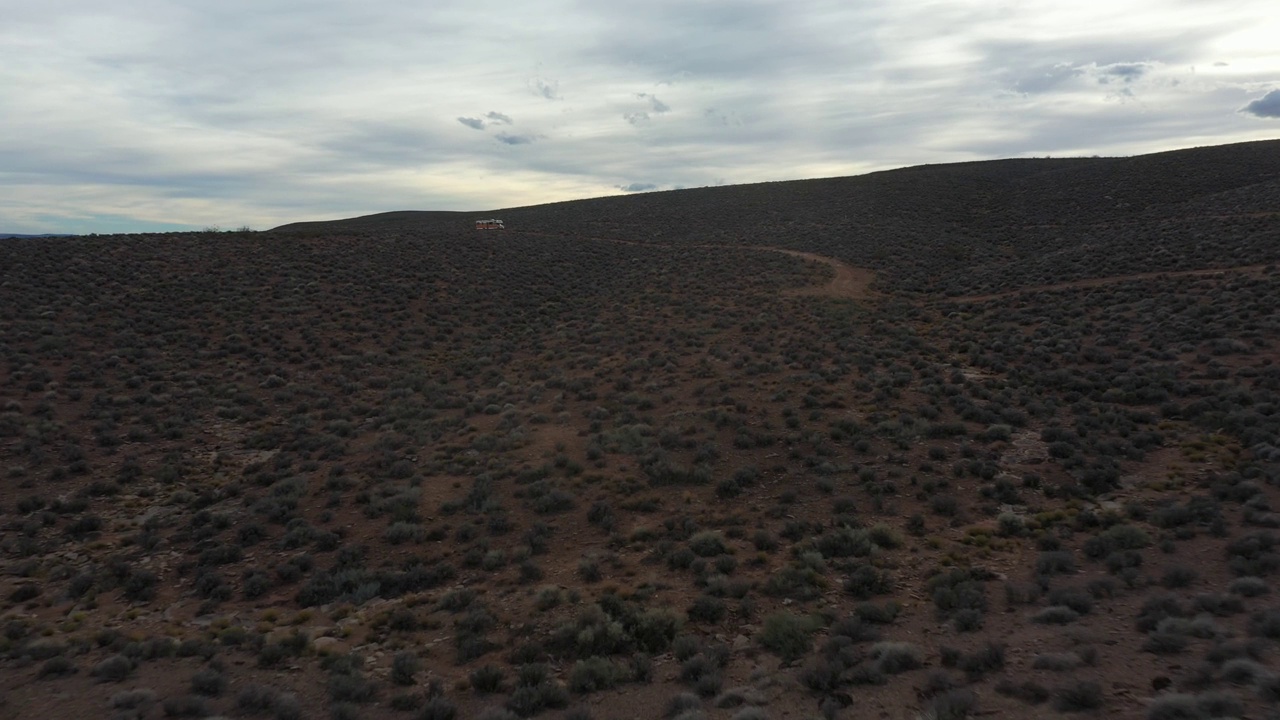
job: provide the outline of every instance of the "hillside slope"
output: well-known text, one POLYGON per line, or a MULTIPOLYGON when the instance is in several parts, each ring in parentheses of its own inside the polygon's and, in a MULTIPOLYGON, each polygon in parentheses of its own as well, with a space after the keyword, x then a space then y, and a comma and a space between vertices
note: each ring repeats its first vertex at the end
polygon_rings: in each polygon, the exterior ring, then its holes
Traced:
POLYGON ((470 214, 404 212, 258 232, 204 232, 0 241, 0 719, 180 717, 627 720, 807 720, 1021 718, 1148 720, 1275 717, 1280 699, 1280 399, 1275 143, 1124 159, 1024 160, 915 168, 863 177, 659 193, 499 211, 513 230, 476 233, 470 214))
MULTIPOLYGON (((1269 213, 1280 212, 1280 141, 1262 141, 1121 158, 1028 159, 922 166, 849 177, 668 191, 496 210, 512 232, 537 232, 662 244, 766 245, 818 253, 877 270, 898 292, 939 295, 977 294, 1122 272, 1173 271, 1280 261, 1280 226, 1269 213), (1105 267, 1091 260, 1104 245, 1111 254, 1105 267)), ((465 228, 473 216, 465 214, 398 212, 325 223, 303 223, 277 228, 281 232, 416 232, 465 228)))

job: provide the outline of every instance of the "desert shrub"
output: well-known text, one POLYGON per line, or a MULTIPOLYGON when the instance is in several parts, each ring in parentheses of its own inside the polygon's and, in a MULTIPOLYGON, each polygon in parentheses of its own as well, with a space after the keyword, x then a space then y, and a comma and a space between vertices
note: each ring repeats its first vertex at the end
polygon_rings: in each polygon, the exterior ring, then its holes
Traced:
POLYGON ((1280 638, 1280 608, 1271 608, 1254 613, 1250 618, 1248 624, 1248 633, 1254 637, 1262 637, 1274 640, 1280 638))
POLYGON ((986 673, 1003 669, 1005 665, 1005 645, 989 642, 973 652, 966 654, 959 660, 958 665, 959 669, 965 672, 971 681, 975 681, 983 677, 986 673))
POLYGON ((1277 541, 1275 534, 1267 532, 1256 532, 1247 534, 1232 540, 1226 547, 1229 567, 1238 576, 1251 576, 1264 577, 1280 569, 1280 555, 1275 552, 1277 541))
POLYGON ((1264 579, 1257 577, 1247 576, 1234 579, 1228 586, 1228 592, 1245 597, 1257 597, 1268 593, 1270 588, 1264 579))
POLYGON ((411 651, 402 651, 395 653, 392 659, 390 678, 394 684, 402 686, 410 686, 416 683, 415 675, 421 669, 421 663, 417 656, 411 651))
POLYGON ((984 615, 981 611, 967 608, 956 612, 952 616, 952 623, 957 632, 963 633, 976 631, 982 628, 984 615))
POLYGON ((962 720, 977 713, 978 701, 975 691, 965 689, 949 689, 934 695, 925 702, 923 708, 923 716, 933 720, 962 720))
POLYGON ((390 544, 397 545, 407 542, 420 543, 426 538, 427 531, 421 524, 402 521, 392 523, 386 528, 383 534, 383 539, 390 544))
POLYGON ((637 683, 649 683, 653 680, 654 667, 652 659, 647 653, 640 652, 632 655, 621 665, 622 670, 626 680, 637 683))
POLYGON ((276 720, 302 720, 303 716, 300 702, 295 694, 291 693, 279 693, 272 706, 273 713, 276 720))
POLYGON ((711 676, 718 678, 726 658, 723 646, 709 645, 699 652, 681 662, 679 676, 682 681, 696 685, 705 678, 711 676))
POLYGON ((148 688, 122 691, 113 695, 111 699, 111 707, 118 709, 137 709, 150 707, 156 702, 157 698, 155 691, 148 688))
POLYGON ((725 602, 719 598, 704 594, 696 599, 687 611, 687 615, 690 620, 714 624, 720 622, 728 612, 725 602))
POLYGON ((728 551, 721 534, 714 531, 705 531, 695 534, 689 541, 688 546, 698 557, 713 557, 724 553, 728 551))
POLYGON ((579 559, 577 570, 578 576, 585 582, 597 582, 603 578, 599 558, 593 555, 579 559))
POLYGON ((864 557, 871 553, 874 545, 869 531, 862 529, 857 529, 846 527, 841 527, 834 530, 826 532, 817 538, 815 546, 819 553, 825 558, 864 557))
POLYGON ((669 646, 679 630, 683 620, 675 613, 662 608, 658 608, 641 611, 632 611, 629 607, 627 612, 619 612, 625 627, 627 627, 638 649, 648 653, 663 653, 669 646))
POLYGON ((687 692, 680 692, 674 696, 668 701, 665 716, 668 718, 674 718, 686 713, 693 711, 698 711, 701 707, 701 700, 699 696, 693 693, 687 692))
POLYGON ((1019 683, 1007 678, 1003 678, 995 685, 994 689, 999 694, 1015 698, 1029 704, 1038 705, 1049 699, 1050 693, 1046 688, 1032 681, 1026 681, 1019 683))
POLYGON ((1103 700, 1103 692, 1100 684, 1093 681, 1078 681, 1057 689, 1054 694, 1053 705, 1054 709, 1060 712, 1082 712, 1096 709, 1102 706, 1103 700))
POLYGON ((1165 619, 1171 617, 1185 617, 1188 613, 1177 597, 1169 594, 1160 594, 1146 600, 1140 609, 1136 624, 1139 631, 1149 632, 1155 629, 1165 619))
POLYGON ((1081 659, 1075 652, 1066 652, 1062 653, 1051 653, 1037 654, 1032 663, 1032 668, 1061 672, 1073 670, 1082 665, 1081 659))
POLYGON ((885 685, 888 681, 888 677, 878 667, 874 662, 865 662, 857 665, 845 673, 844 678, 847 682, 853 685, 885 685))
POLYGON ((1241 717, 1244 713, 1244 705, 1233 693, 1221 691, 1211 691, 1198 695, 1195 700, 1197 706, 1208 718, 1222 718, 1241 717))
POLYGON ((1090 613, 1093 607, 1093 597, 1086 591, 1079 588, 1058 588, 1049 593, 1048 600, 1051 605, 1065 606, 1082 615, 1090 613))
POLYGON ((501 667, 490 664, 486 664, 472 671, 469 676, 471 686, 477 693, 484 694, 495 693, 501 691, 505 680, 505 674, 501 667))
POLYGON ((1207 717, 1197 705, 1195 696, 1186 694, 1173 694, 1154 698, 1148 708, 1147 716, 1148 720, 1203 720, 1207 717))
POLYGON ((242 593, 245 599, 252 600, 263 596, 269 591, 272 585, 270 575, 263 571, 254 569, 246 571, 244 577, 242 585, 242 593))
POLYGON ((1081 615, 1069 607, 1061 605, 1054 605, 1042 609, 1031 616, 1030 620, 1035 623, 1040 624, 1048 624, 1063 625, 1071 623, 1077 620, 1081 615))
POLYGON ((1245 657, 1236 657, 1225 661, 1220 669, 1220 677, 1227 682, 1237 685, 1251 685, 1271 676, 1272 672, 1266 667, 1253 659, 1245 657))
POLYGON ((438 695, 428 699, 423 705, 416 716, 417 720, 455 720, 458 712, 456 704, 444 697, 438 695))
POLYGON ((1113 578, 1107 577, 1100 577, 1089 581, 1086 588, 1091 596, 1098 599, 1115 597, 1119 591, 1119 584, 1113 578))
POLYGON ((1142 645, 1143 651, 1163 655, 1180 653, 1186 648, 1190 641, 1185 632, 1184 628, 1172 626, 1167 620, 1161 623, 1160 627, 1149 633, 1142 645))
POLYGON ((53 677, 60 677, 76 673, 76 667, 69 659, 63 656, 56 656, 46 660, 37 673, 37 677, 41 679, 53 677))
POLYGON ((221 672, 213 668, 205 668, 196 672, 191 679, 191 688, 193 693, 208 696, 218 696, 226 689, 227 681, 221 672))
POLYGON ((1075 572, 1075 563, 1071 552, 1066 550, 1056 550, 1041 552, 1036 562, 1035 571, 1037 575, 1069 574, 1075 572))
POLYGON ((764 552, 771 552, 775 550, 779 547, 779 541, 773 534, 763 529, 759 529, 752 536, 752 543, 757 550, 764 552))
POLYGON ((506 707, 521 717, 529 717, 549 708, 563 708, 568 704, 569 698, 567 690, 557 682, 548 679, 535 684, 522 684, 513 691, 506 702, 506 707))
POLYGON ((1175 565, 1166 569, 1161 578, 1161 583, 1164 587, 1172 589, 1186 587, 1193 583, 1198 577, 1198 573, 1193 569, 1189 567, 1180 565, 1175 565))
POLYGON ((1084 550, 1087 556, 1096 559, 1104 558, 1114 552, 1126 550, 1138 550, 1151 546, 1150 536, 1143 530, 1133 525, 1127 524, 1119 524, 1111 527, 1087 541, 1084 546, 1084 550))
POLYGON ((801 671, 799 676, 802 683, 811 690, 817 692, 828 692, 835 689, 840 684, 841 674, 845 668, 842 662, 825 657, 820 657, 809 660, 801 671))
POLYGON ((871 602, 863 602, 855 606, 854 612, 859 619, 869 623, 882 624, 889 624, 893 622, 901 610, 901 605, 894 601, 890 601, 883 604, 878 604, 871 602))
POLYGON ((94 585, 96 581, 94 575, 89 572, 81 572, 72 577, 68 583, 67 590, 67 597, 74 599, 79 598, 85 595, 94 585))
POLYGON ((1143 555, 1137 551, 1130 550, 1114 551, 1105 557, 1104 562, 1109 572, 1116 574, 1120 574, 1127 570, 1135 570, 1143 564, 1143 555))
POLYGON ((769 576, 762 589, 765 594, 776 597, 784 597, 796 600, 810 600, 820 596, 821 592, 827 585, 826 579, 820 572, 805 564, 793 563, 780 569, 769 576))
POLYGON ((813 620, 789 612, 783 611, 771 615, 766 618, 758 639, 763 646, 789 663, 799 659, 810 650, 812 643, 811 635, 815 628, 813 620))
POLYGON ((592 504, 587 513, 587 519, 589 523, 596 525, 607 531, 612 530, 616 522, 615 516, 611 506, 607 502, 601 501, 597 501, 592 504))
POLYGON ((987 605, 985 588, 980 581, 983 576, 977 570, 953 568, 930 578, 927 585, 939 614, 946 618, 956 611, 967 609, 985 612, 987 605))
POLYGON ((137 570, 131 572, 123 587, 125 598, 132 602, 146 602, 154 598, 158 578, 156 574, 148 570, 137 570))
POLYGON ((888 593, 892 591, 893 585, 892 575, 886 570, 882 570, 864 562, 851 571, 843 584, 845 591, 856 598, 861 599, 867 599, 874 596, 888 593))
POLYGON ((476 591, 469 588, 459 588, 446 592, 437 603, 437 608, 446 611, 453 613, 457 613, 469 608, 477 597, 476 591))
POLYGON ((955 497, 948 495, 935 495, 930 500, 930 508, 936 514, 948 517, 953 517, 958 514, 959 509, 958 502, 955 497))
POLYGON ((410 712, 418 709, 423 703, 425 699, 418 693, 407 692, 393 695, 388 699, 388 705, 394 710, 405 712, 410 712))
POLYGON ((910 643, 886 641, 874 644, 870 651, 870 656, 874 663, 876 670, 887 675, 891 675, 919 668, 923 663, 923 654, 920 648, 910 643))
POLYGON ((856 615, 851 615, 836 621, 828 630, 829 638, 846 638, 852 643, 880 640, 880 632, 866 623, 862 618, 856 615))
POLYGON ((925 676, 924 681, 917 694, 923 698, 929 698, 950 690, 960 687, 960 683, 953 678, 951 674, 944 670, 931 670, 925 676))
POLYGON ((363 704, 373 700, 377 692, 377 685, 355 672, 332 672, 329 677, 327 683, 327 689, 330 699, 335 703, 352 703, 363 704))
POLYGON ((1240 598, 1234 595, 1214 593, 1205 593, 1197 595, 1194 599, 1194 604, 1197 609, 1221 617, 1225 617, 1237 614, 1244 611, 1244 605, 1240 598))
POLYGON ((133 662, 126 656, 118 654, 104 659, 93 667, 91 674, 100 681, 121 682, 131 674, 134 668, 133 662))
POLYGON ((1017 606, 1032 604, 1038 601, 1042 592, 1040 585, 1033 583, 1025 583, 1008 581, 1004 584, 1006 604, 1007 608, 1012 609, 1017 606))
POLYGON ((614 687, 623 677, 622 671, 612 662, 607 659, 599 657, 593 657, 576 661, 569 673, 568 686, 571 691, 579 693, 590 693, 614 687))
POLYGON ((230 599, 232 595, 232 589, 221 574, 213 570, 205 570, 198 575, 194 584, 195 590, 200 597, 216 602, 220 602, 230 599))

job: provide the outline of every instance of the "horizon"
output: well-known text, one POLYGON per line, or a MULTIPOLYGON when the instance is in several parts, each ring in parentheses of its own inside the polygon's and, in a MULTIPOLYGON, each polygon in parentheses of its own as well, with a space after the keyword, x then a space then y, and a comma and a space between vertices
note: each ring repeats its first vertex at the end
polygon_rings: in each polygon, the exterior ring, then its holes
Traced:
POLYGON ((27 234, 191 231, 211 226, 267 228, 287 223, 406 209, 507 208, 660 190, 851 176, 919 165, 1015 158, 1135 155, 1280 137, 1280 17, 1260 0, 1215 9, 1209 20, 1202 5, 1024 3, 1012 8, 976 1, 944 8, 877 2, 855 8, 823 2, 674 3, 628 8, 592 8, 553 1, 530 8, 495 1, 433 7, 389 5, 378 14, 347 0, 299 11, 276 0, 192 9, 172 4, 102 6, 73 0, 57 5, 14 9, 0 35, 5 112, 0 114, 0 231, 27 234))
POLYGON ((147 225, 128 229, 34 232, 16 232, 0 227, 0 239, 79 237, 99 235, 204 233, 262 232, 297 223, 325 223, 402 212, 435 212, 477 216, 551 204, 581 202, 613 197, 714 188, 725 188, 759 184, 835 180, 917 168, 1017 160, 1117 160, 1254 142, 1280 141, 1279 137, 1219 144, 1176 148, 1129 155, 1076 155, 988 158, 935 163, 927 162, 917 164, 876 169, 845 175, 719 184, 694 187, 659 188, 634 192, 556 199, 530 204, 475 210, 460 210, 448 208, 395 208, 361 211, 342 216, 298 218, 266 227, 206 225, 169 224, 147 225))

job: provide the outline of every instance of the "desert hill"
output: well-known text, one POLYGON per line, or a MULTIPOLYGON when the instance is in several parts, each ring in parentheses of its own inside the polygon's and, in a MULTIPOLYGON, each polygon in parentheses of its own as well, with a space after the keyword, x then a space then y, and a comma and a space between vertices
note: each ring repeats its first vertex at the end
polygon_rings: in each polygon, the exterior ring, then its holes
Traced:
MULTIPOLYGON (((879 272, 900 291, 933 294, 975 294, 1127 272, 1172 271, 1230 265, 1239 253, 1261 263, 1280 259, 1273 223, 1280 201, 1280 141, 1261 141, 1124 158, 1026 159, 922 166, 852 177, 667 191, 482 212, 504 218, 511 230, 673 245, 713 242, 734 245, 773 246, 820 253, 879 272), (945 271, 926 263, 940 254, 947 261, 945 271), (1109 245, 1105 261, 1097 253, 1098 245, 1109 245)), ((466 227, 471 214, 397 212, 324 223, 302 223, 276 228, 281 232, 405 232, 466 227)))
POLYGON ((1123 158, 1028 159, 916 167, 855 177, 671 191, 470 213, 406 211, 248 232, 94 236, 0 244, 0 717, 473 718, 1073 718, 1275 717, 1280 699, 1280 604, 1280 323, 1280 140, 1123 158), (501 216, 508 230, 476 232, 474 218, 501 216))

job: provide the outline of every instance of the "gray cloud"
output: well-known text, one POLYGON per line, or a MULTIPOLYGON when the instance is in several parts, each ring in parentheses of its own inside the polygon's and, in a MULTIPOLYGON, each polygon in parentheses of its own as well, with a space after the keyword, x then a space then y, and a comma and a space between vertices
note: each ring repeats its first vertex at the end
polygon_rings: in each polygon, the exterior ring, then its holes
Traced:
POLYGON ((1100 68, 1099 71, 1104 77, 1099 79, 1105 82, 1107 77, 1113 77, 1118 78, 1127 83, 1132 81, 1141 77, 1147 72, 1148 66, 1144 63, 1116 63, 1100 68))
POLYGON ((589 62, 638 68, 657 80, 676 83, 689 80, 787 77, 819 68, 845 66, 863 60, 870 62, 880 50, 876 35, 880 12, 876 7, 855 8, 805 7, 764 0, 703 0, 692 4, 683 0, 654 0, 625 6, 600 19, 603 27, 585 53, 589 62))
POLYGON ((636 98, 645 101, 648 110, 641 110, 624 113, 623 118, 629 123, 636 126, 644 125, 650 121, 653 115, 661 115, 670 112, 670 107, 651 93, 636 93, 636 98))
POLYGON ((1262 118, 1280 118, 1280 90, 1272 90, 1262 97, 1254 100, 1250 102, 1241 109, 1240 112, 1247 113, 1262 118))
POLYGON ((485 126, 484 121, 478 118, 466 117, 458 117, 457 121, 462 124, 473 129, 482 130, 485 126))
POLYGON ((1056 64, 1032 69, 1026 73, 1014 79, 1011 84, 1011 88, 1016 92, 1024 94, 1036 94, 1051 91, 1068 81, 1083 74, 1083 69, 1067 64, 1056 64))
POLYGON ((534 143, 538 138, 537 136, 525 134, 514 135, 503 132, 493 136, 500 142, 509 145, 519 145, 534 143))
POLYGON ((618 189, 628 193, 632 193, 648 191, 657 189, 658 185, 651 183, 630 183, 632 184, 616 186, 618 189))
POLYGON ((559 83, 554 81, 550 81, 540 78, 536 78, 530 82, 530 88, 534 95, 541 97, 548 100, 556 100, 561 99, 559 92, 559 83))
POLYGON ((637 98, 648 101, 651 111, 658 114, 665 113, 670 111, 670 107, 652 94, 646 93, 637 93, 637 98))
POLYGON ((492 110, 491 112, 487 113, 485 117, 495 124, 512 124, 512 120, 510 116, 492 110))

